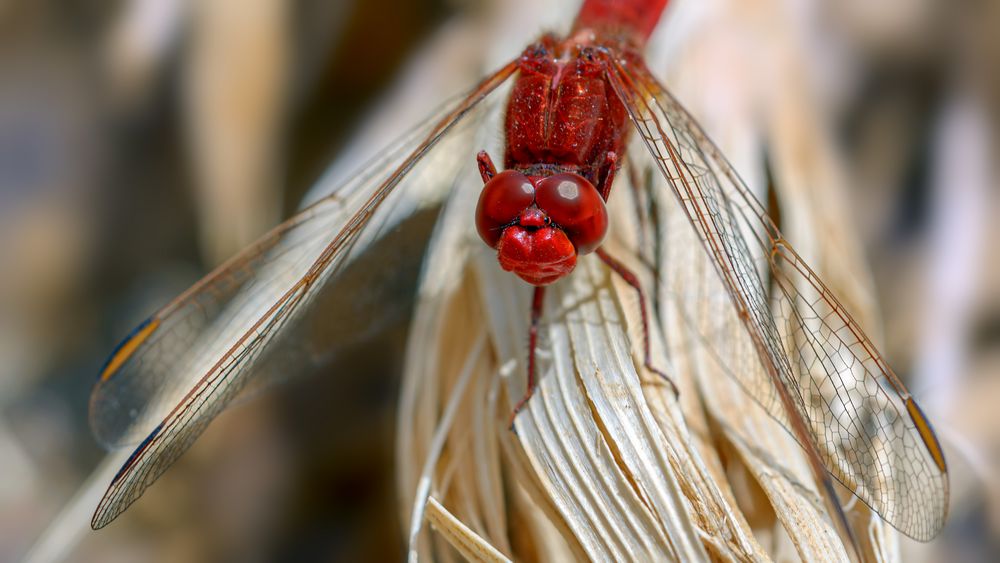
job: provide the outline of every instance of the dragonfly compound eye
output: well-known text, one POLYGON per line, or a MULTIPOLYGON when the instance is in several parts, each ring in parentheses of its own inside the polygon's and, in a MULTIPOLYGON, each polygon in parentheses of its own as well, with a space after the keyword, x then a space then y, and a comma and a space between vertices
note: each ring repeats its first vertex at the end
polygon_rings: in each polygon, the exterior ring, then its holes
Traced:
POLYGON ((585 254, 596 250, 602 243, 608 228, 608 215, 604 201, 594 186, 586 179, 576 174, 562 173, 545 178, 538 182, 536 187, 535 200, 539 208, 546 212, 553 223, 563 229, 576 248, 578 254, 585 254))
POLYGON ((476 211, 476 224, 479 235, 490 247, 496 248, 505 227, 514 223, 522 212, 533 203, 536 190, 526 175, 513 170, 506 170, 501 172, 486 183, 481 193, 476 211))

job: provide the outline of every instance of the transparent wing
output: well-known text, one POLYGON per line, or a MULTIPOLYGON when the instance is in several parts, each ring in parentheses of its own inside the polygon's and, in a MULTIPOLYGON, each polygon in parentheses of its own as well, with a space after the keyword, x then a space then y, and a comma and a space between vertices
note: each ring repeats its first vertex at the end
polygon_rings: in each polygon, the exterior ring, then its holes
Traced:
POLYGON ((916 539, 929 540, 942 528, 947 511, 948 485, 946 465, 941 448, 927 419, 865 334, 830 291, 784 239, 764 209, 689 113, 661 86, 640 61, 609 61, 611 81, 653 158, 698 235, 753 343, 743 347, 728 338, 709 339, 713 354, 743 388, 802 443, 807 438, 806 451, 815 451, 828 472, 897 529, 916 539))
POLYGON ((517 70, 513 61, 484 80, 471 92, 389 150, 387 154, 330 195, 302 211, 212 273, 135 329, 115 350, 103 368, 91 399, 91 424, 100 441, 112 445, 128 443, 145 436, 112 481, 92 519, 94 529, 103 527, 135 501, 192 443, 214 417, 243 390, 285 366, 275 358, 310 351, 296 349, 293 327, 325 287, 358 249, 379 236, 389 204, 374 222, 372 218, 403 178, 415 189, 420 179, 407 176, 419 161, 474 107, 517 70))

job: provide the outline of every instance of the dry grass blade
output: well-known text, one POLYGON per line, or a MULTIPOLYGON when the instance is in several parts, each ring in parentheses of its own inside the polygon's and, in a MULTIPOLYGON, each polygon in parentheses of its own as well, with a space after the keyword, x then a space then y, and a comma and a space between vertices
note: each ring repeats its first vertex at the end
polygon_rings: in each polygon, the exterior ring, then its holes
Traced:
MULTIPOLYGON (((613 234, 606 248, 638 274, 655 307, 651 332, 655 365, 671 374, 681 391, 678 401, 668 386, 641 367, 642 328, 635 291, 594 259, 582 258, 575 272, 550 290, 541 330, 539 388, 516 422, 516 435, 505 428, 512 404, 523 395, 530 289, 498 266, 470 228, 477 180, 471 170, 452 197, 432 247, 412 333, 399 422, 398 472, 404 522, 408 522, 420 477, 430 478, 428 491, 474 534, 516 560, 848 560, 849 554, 830 521, 805 456, 793 438, 739 387, 711 342, 752 352, 752 345, 686 218, 655 178, 641 151, 633 151, 611 199, 613 234), (484 324, 490 343, 467 387, 458 384, 461 367, 484 324), (438 463, 431 471, 420 471, 442 430, 446 433, 438 463), (463 404, 445 429, 445 405, 459 393, 463 404)), ((787 225, 791 240, 804 239, 806 252, 820 271, 864 271, 836 193, 842 178, 818 119, 807 104, 772 99, 798 115, 771 121, 765 134, 773 138, 776 193, 784 217, 802 217, 787 225), (790 191, 799 186, 822 186, 822 196, 790 191), (809 225, 821 225, 822 238, 809 225)), ((856 528, 865 560, 897 559, 896 536, 864 506, 845 497, 848 516, 856 528)), ((867 326, 876 326, 864 274, 830 277, 830 284, 867 326)), ((410 523, 419 532, 413 547, 421 560, 452 560, 463 551, 420 523, 410 523)))
POLYGON ((434 497, 428 499, 427 512, 427 519, 455 549, 463 555, 467 560, 475 562, 507 562, 512 561, 470 529, 440 504, 434 497))

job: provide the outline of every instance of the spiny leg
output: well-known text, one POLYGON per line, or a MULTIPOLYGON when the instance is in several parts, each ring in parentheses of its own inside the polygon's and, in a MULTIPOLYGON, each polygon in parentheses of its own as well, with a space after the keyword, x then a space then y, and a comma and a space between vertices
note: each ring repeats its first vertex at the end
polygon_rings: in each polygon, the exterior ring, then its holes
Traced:
POLYGON ((538 335, 538 329, 543 308, 545 287, 537 285, 534 289, 531 314, 531 323, 529 333, 529 345, 527 379, 527 385, 525 394, 515 407, 511 415, 509 423, 509 427, 513 429, 514 421, 518 413, 526 404, 533 394, 535 389, 536 354, 538 335))
POLYGON ((603 248, 598 248, 595 254, 627 283, 635 289, 638 295, 643 333, 643 344, 644 366, 670 384, 675 396, 679 395, 678 389, 672 379, 664 372, 655 367, 652 363, 650 342, 647 304, 645 294, 636 275, 623 264, 608 254, 603 248))

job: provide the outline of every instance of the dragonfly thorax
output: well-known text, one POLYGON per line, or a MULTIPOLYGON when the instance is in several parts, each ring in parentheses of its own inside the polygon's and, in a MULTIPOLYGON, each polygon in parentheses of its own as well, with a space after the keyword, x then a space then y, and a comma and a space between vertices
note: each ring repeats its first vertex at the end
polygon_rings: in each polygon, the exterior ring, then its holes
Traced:
POLYGON ((622 154, 630 127, 625 110, 609 82, 604 58, 595 56, 596 48, 588 38, 577 36, 562 40, 546 35, 522 54, 518 64, 518 73, 508 101, 505 122, 506 146, 504 167, 520 170, 529 175, 543 171, 558 172, 575 172, 590 181, 604 195, 610 187, 603 185, 615 164, 608 159, 608 154, 622 154))

